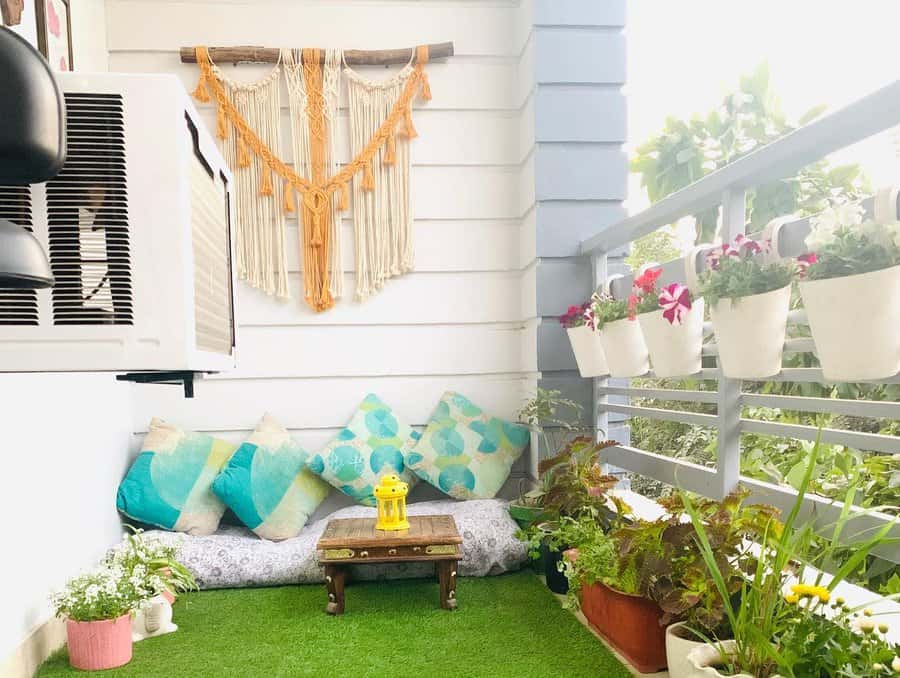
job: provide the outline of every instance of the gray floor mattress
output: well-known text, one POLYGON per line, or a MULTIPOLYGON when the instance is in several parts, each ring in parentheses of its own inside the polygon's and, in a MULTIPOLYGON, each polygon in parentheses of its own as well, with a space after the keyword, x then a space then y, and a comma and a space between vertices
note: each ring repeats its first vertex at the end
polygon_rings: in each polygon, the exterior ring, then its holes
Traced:
MULTIPOLYGON (((317 559, 316 543, 330 518, 375 517, 375 508, 353 506, 338 510, 329 516, 306 526, 296 538, 278 542, 263 540, 245 528, 224 525, 215 535, 200 537, 157 531, 148 531, 146 536, 157 536, 162 540, 179 545, 179 559, 193 572, 201 589, 264 586, 304 583, 320 583, 324 581, 324 572, 317 559)), ((508 515, 505 501, 495 499, 466 501, 442 500, 409 504, 409 515, 448 514, 453 516, 463 540, 464 557, 459 568, 461 576, 484 576, 498 574, 520 568, 527 558, 524 545, 515 538, 516 525, 508 515)), ((403 563, 390 565, 377 564, 354 567, 351 576, 360 579, 383 579, 433 576, 435 567, 429 563, 403 563)))

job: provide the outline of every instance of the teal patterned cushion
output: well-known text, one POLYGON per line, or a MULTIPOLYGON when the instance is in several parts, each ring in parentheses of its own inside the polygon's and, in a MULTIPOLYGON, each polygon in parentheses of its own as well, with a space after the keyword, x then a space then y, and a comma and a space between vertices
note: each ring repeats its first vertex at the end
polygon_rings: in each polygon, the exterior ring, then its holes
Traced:
POLYGON ((529 444, 530 430, 525 426, 489 416, 461 394, 447 391, 443 396, 419 442, 405 457, 406 465, 423 479, 454 498, 461 499, 484 499, 493 498, 508 478, 512 466, 529 444))
POLYGON ((226 466, 213 482, 212 488, 217 497, 229 507, 245 525, 262 538, 273 540, 282 540, 297 536, 311 515, 328 494, 331 487, 305 467, 308 454, 279 422, 267 414, 261 420, 252 434, 236 451, 226 466))
POLYGON ((360 503, 371 506, 375 505, 373 489, 383 475, 395 473, 411 486, 418 479, 405 468, 404 456, 420 436, 412 428, 399 420, 390 408, 374 394, 368 394, 348 425, 318 454, 312 457, 308 463, 310 469, 336 488, 360 503))
POLYGON ((213 481, 234 452, 235 446, 205 434, 185 432, 154 417, 137 458, 119 486, 117 494, 117 509, 128 518, 167 529, 198 535, 209 535, 216 531, 226 506, 211 491, 213 481))

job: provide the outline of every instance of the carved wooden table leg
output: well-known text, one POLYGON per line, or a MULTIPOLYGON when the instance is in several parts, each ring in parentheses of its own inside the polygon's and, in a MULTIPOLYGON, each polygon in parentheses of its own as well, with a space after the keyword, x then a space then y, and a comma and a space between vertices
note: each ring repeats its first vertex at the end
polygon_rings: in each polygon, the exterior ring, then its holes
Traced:
POLYGON ((440 604, 443 609, 456 610, 458 605, 456 597, 457 561, 437 561, 436 566, 439 581, 440 595, 440 604))
POLYGON ((328 603, 326 609, 327 614, 338 615, 343 614, 344 610, 344 588, 346 576, 346 571, 341 567, 335 565, 325 564, 325 576, 329 602, 328 603))

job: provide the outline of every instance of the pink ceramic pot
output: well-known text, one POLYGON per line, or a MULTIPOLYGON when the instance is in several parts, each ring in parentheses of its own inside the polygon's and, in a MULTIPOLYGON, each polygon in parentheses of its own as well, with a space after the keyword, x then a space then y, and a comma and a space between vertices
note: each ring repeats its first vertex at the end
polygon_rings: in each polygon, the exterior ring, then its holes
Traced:
POLYGON ((116 619, 86 622, 67 621, 67 634, 69 658, 70 664, 75 668, 85 670, 103 670, 117 667, 127 664, 132 659, 132 643, 131 614, 127 613, 116 619))

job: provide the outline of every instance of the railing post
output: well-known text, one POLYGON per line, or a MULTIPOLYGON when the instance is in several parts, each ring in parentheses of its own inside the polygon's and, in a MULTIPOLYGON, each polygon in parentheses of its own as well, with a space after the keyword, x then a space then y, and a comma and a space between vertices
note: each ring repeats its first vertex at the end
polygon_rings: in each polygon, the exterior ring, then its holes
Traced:
MULTIPOLYGON (((608 412, 605 407, 608 403, 608 396, 598 390, 608 385, 608 377, 595 377, 593 381, 593 389, 592 400, 594 424, 598 430, 602 430, 607 438, 609 437, 609 419, 608 412)), ((604 284, 608 273, 606 253, 596 253, 591 255, 591 264, 593 289, 598 290, 600 286, 604 284)))
MULTIPOLYGON (((736 488, 740 478, 740 458, 741 448, 740 435, 741 395, 742 381, 723 377, 719 366, 717 409, 717 468, 716 489, 720 499, 736 488)), ((723 192, 722 203, 722 225, 721 234, 723 242, 731 242, 739 234, 744 234, 746 221, 746 191, 742 189, 729 189, 723 192)))

